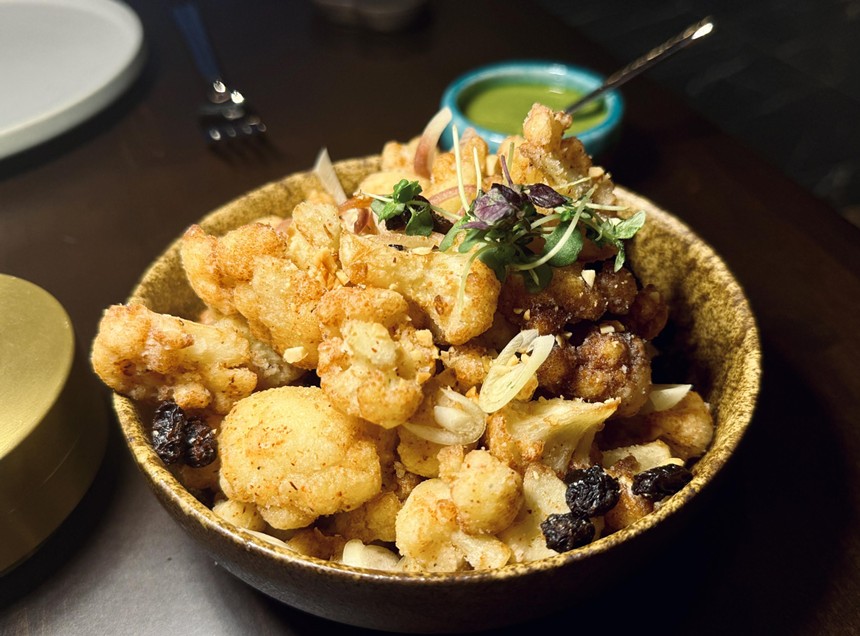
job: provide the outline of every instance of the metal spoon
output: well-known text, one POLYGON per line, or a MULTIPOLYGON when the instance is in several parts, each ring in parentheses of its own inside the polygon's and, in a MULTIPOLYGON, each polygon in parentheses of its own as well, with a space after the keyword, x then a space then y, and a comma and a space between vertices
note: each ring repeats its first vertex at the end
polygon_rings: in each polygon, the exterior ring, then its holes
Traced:
POLYGON ((571 114, 609 90, 619 86, 689 45, 695 40, 708 35, 714 29, 714 23, 711 17, 709 16, 692 25, 679 34, 653 49, 607 78, 601 86, 570 105, 565 109, 566 113, 571 114))

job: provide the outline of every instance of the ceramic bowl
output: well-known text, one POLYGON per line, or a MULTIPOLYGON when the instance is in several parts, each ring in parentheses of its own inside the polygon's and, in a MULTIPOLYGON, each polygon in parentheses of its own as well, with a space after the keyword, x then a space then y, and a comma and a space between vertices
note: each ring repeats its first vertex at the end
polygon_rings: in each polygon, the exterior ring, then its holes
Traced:
MULTIPOLYGON (((487 143, 493 153, 507 136, 521 130, 522 123, 533 101, 539 101, 560 111, 576 100, 562 91, 573 91, 583 95, 599 87, 604 80, 603 76, 586 68, 557 62, 534 60, 516 60, 496 63, 478 68, 461 75, 446 88, 441 100, 441 106, 451 108, 452 120, 442 136, 441 145, 448 150, 452 145, 452 130, 455 125, 460 134, 471 126, 487 143), (504 90, 519 86, 520 95, 494 94, 509 103, 520 102, 516 112, 523 111, 519 118, 514 117, 514 128, 508 131, 501 130, 493 124, 488 111, 492 106, 485 101, 482 124, 469 116, 476 99, 490 99, 491 91, 504 90), (530 86, 527 100, 524 86, 530 86)), ((589 155, 596 156, 607 150, 617 137, 623 119, 624 107, 623 99, 618 91, 611 90, 593 103, 601 109, 586 129, 572 132, 582 141, 589 155)), ((582 111, 574 115, 574 127, 578 117, 584 117, 588 108, 584 106, 582 111)))
MULTIPOLYGON (((759 387, 760 351, 755 321, 743 291, 714 251, 677 219, 646 200, 619 188, 619 195, 648 214, 648 221, 630 246, 630 259, 638 276, 656 285, 670 302, 673 344, 682 348, 689 363, 689 377, 712 407, 717 425, 712 447, 693 469, 693 481, 656 511, 622 530, 593 542, 584 548, 525 565, 509 565, 497 570, 439 574, 388 573, 357 569, 295 554, 223 521, 187 491, 157 457, 150 444, 143 408, 127 398, 114 397, 114 406, 133 457, 155 494, 177 522, 227 570, 266 594, 309 613, 351 625, 401 632, 464 632, 512 624, 561 609, 578 595, 622 575, 631 562, 654 553, 683 508, 713 480, 736 448, 749 423, 759 387)), ((207 216, 200 224, 210 232, 219 234, 275 211, 286 214, 318 184, 315 177, 302 173, 265 186, 230 203, 207 216)), ((181 267, 177 241, 146 272, 130 298, 157 311, 188 317, 196 316, 202 307, 187 283, 181 267)), ((355 189, 363 176, 379 168, 378 157, 339 162, 336 167, 346 192, 355 189)))

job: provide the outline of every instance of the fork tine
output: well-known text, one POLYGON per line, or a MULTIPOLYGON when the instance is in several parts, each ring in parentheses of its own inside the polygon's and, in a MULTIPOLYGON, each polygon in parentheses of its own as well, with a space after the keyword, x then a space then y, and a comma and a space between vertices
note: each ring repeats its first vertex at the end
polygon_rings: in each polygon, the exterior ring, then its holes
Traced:
POLYGON ((173 16, 188 46, 198 70, 209 84, 208 102, 201 107, 198 118, 201 129, 209 145, 241 139, 261 136, 267 129, 258 115, 249 108, 242 95, 237 91, 228 89, 224 84, 215 53, 205 29, 199 10, 194 2, 187 2, 173 6, 173 16))

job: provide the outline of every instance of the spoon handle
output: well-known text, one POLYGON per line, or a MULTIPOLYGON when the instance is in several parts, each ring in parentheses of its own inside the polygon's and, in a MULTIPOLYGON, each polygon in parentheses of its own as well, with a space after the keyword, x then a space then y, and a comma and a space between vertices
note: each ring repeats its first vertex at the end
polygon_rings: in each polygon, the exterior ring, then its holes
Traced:
POLYGON ((598 97, 607 91, 623 84, 687 46, 693 41, 710 33, 713 29, 713 21, 711 17, 706 17, 687 28, 679 34, 649 51, 606 79, 601 86, 573 103, 565 109, 566 113, 571 114, 587 103, 598 97))

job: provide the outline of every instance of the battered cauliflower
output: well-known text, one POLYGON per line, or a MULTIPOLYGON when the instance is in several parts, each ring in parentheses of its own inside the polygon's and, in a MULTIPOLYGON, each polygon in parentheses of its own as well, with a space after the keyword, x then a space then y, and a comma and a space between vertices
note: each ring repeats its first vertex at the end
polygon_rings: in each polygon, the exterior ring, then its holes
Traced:
POLYGON ((577 197, 593 185, 597 186, 591 201, 603 204, 615 204, 614 186, 608 175, 602 170, 592 170, 592 162, 580 140, 574 137, 564 137, 564 133, 572 124, 572 117, 562 111, 555 111, 541 104, 534 104, 523 123, 523 136, 511 137, 501 143, 498 152, 499 156, 508 156, 512 143, 514 147, 509 169, 513 183, 543 183, 557 188, 560 192, 577 197), (592 182, 570 186, 585 176, 592 176, 592 182))
POLYGON ((465 562, 463 552, 453 545, 452 537, 459 529, 456 506, 450 498, 450 489, 442 480, 435 478, 420 483, 412 492, 397 515, 396 524, 396 544, 399 551, 412 565, 409 569, 414 569, 435 572, 449 572, 464 568, 465 562))
POLYGON ((219 238, 207 234, 198 226, 192 226, 183 237, 180 251, 185 272, 191 286, 205 303, 225 315, 239 314, 245 318, 254 337, 271 345, 277 353, 296 366, 305 369, 315 368, 320 337, 317 323, 311 312, 331 285, 337 284, 337 277, 328 269, 334 266, 332 252, 334 238, 313 243, 299 230, 309 231, 309 226, 318 221, 324 237, 330 235, 331 220, 324 212, 337 209, 327 206, 308 206, 298 208, 299 214, 289 237, 266 224, 256 223, 242 226, 219 238), (291 253, 295 253, 301 267, 294 262, 291 253))
POLYGON ((511 550, 495 537, 487 535, 470 535, 459 528, 457 507, 450 497, 450 489, 443 480, 436 478, 421 482, 412 492, 397 515, 396 524, 397 547, 404 558, 403 568, 409 571, 450 572, 466 569, 466 564, 475 569, 483 569, 500 567, 509 561, 511 550))
POLYGON ((303 271, 291 261, 268 257, 261 257, 256 260, 254 274, 249 282, 236 288, 234 298, 236 308, 247 320, 252 332, 260 339, 270 343, 275 350, 295 366, 306 369, 316 368, 318 361, 318 348, 321 337, 314 310, 328 289, 318 279, 303 271))
POLYGON ((274 528, 287 529, 307 526, 320 516, 354 509, 376 496, 381 490, 381 468, 375 445, 362 420, 342 413, 333 407, 319 388, 288 386, 256 393, 237 403, 222 423, 219 439, 221 466, 221 488, 227 497, 236 501, 254 503, 263 518, 274 528))
MULTIPOLYGON (((454 466, 448 465, 441 477, 450 487, 450 497, 457 507, 458 519, 461 529, 469 535, 489 535, 496 534, 508 527, 517 515, 522 504, 522 479, 520 475, 485 450, 473 450, 460 459, 454 466)), ((448 447, 442 452, 447 454, 454 447, 448 447)))
POLYGON ((624 331, 618 332, 611 323, 602 328, 592 328, 579 346, 567 344, 553 348, 550 355, 538 371, 538 379, 541 385, 548 393, 595 402, 617 399, 620 403, 614 417, 629 417, 634 415, 646 404, 651 388, 651 355, 644 340, 631 332, 624 331))
POLYGON ((479 260, 471 264, 461 298, 461 285, 465 268, 469 266, 469 255, 453 251, 399 250, 386 244, 383 236, 359 236, 345 232, 340 242, 340 259, 344 271, 354 285, 393 289, 420 308, 430 321, 430 328, 439 343, 462 344, 490 328, 496 310, 500 284, 494 273, 479 260))
POLYGON ((107 309, 100 322, 91 355, 92 366, 102 381, 116 392, 136 400, 149 401, 173 400, 183 409, 199 410, 210 409, 219 414, 226 414, 235 402, 251 394, 257 386, 258 378, 251 368, 251 350, 248 341, 232 329, 198 323, 154 312, 141 304, 113 305, 107 309))
POLYGON ((340 535, 348 540, 357 539, 366 544, 375 541, 379 541, 391 543, 395 542, 395 521, 397 514, 402 507, 402 503, 394 492, 381 492, 380 494, 356 509, 333 515, 320 525, 326 533, 340 535))
POLYGON ((300 269, 328 289, 337 285, 338 255, 341 227, 338 209, 333 204, 319 203, 311 203, 306 201, 298 204, 293 210, 291 216, 281 226, 287 239, 287 252, 291 260, 300 269))
POLYGON ((190 286, 206 305, 225 315, 237 313, 233 298, 233 292, 237 286, 249 283, 253 275, 257 256, 268 256, 282 260, 287 259, 287 242, 285 237, 270 225, 263 223, 254 223, 241 226, 220 237, 210 235, 198 225, 193 225, 186 230, 180 242, 180 254, 184 270, 190 286))
POLYGON ((249 366, 258 375, 257 391, 293 383, 304 375, 305 370, 288 363, 273 348, 269 343, 261 341, 253 335, 247 322, 244 318, 237 314, 229 316, 216 317, 211 324, 221 327, 233 329, 249 342, 251 359, 249 366))
POLYGON ((617 273, 611 271, 601 271, 597 273, 593 284, 587 283, 583 276, 583 266, 579 262, 568 266, 554 269, 551 283, 542 291, 535 293, 527 291, 522 276, 510 276, 502 287, 498 308, 508 321, 525 329, 537 329, 542 334, 557 334, 565 331, 566 325, 586 320, 595 321, 602 317, 611 306, 621 310, 625 298, 629 295, 628 306, 636 295, 636 285, 628 269, 617 273), (632 295, 627 287, 632 282, 632 295), (620 288, 624 290, 624 294, 619 293, 620 288))
POLYGON ((689 391, 678 404, 667 410, 653 412, 644 416, 646 424, 657 437, 668 444, 675 456, 685 460, 701 456, 711 443, 714 433, 714 423, 708 406, 697 392, 689 391))
POLYGON ((538 463, 528 465, 523 478, 523 492, 524 502, 517 517, 511 526, 499 534, 499 538, 511 549, 514 562, 521 563, 532 561, 557 554, 554 550, 547 547, 540 525, 550 514, 569 514, 570 509, 566 501, 566 486, 550 467, 538 463))
POLYGON ((561 476, 565 475, 575 454, 588 455, 595 434, 615 411, 618 405, 617 399, 599 403, 590 403, 579 400, 569 400, 556 398, 527 401, 514 400, 492 416, 488 425, 486 441, 489 451, 510 466, 519 468, 525 463, 540 461, 561 476))
POLYGON ((497 353, 479 345, 470 343, 465 345, 451 347, 444 351, 440 352, 440 358, 446 369, 452 370, 455 375, 457 388, 464 393, 472 388, 482 384, 497 353))
POLYGON ((371 288, 344 287, 332 291, 325 295, 315 312, 325 338, 319 347, 318 373, 322 389, 339 409, 346 413, 366 419, 386 428, 392 428, 406 421, 415 411, 423 399, 422 385, 433 376, 438 353, 429 331, 416 329, 411 324, 405 299, 395 291, 371 288))

